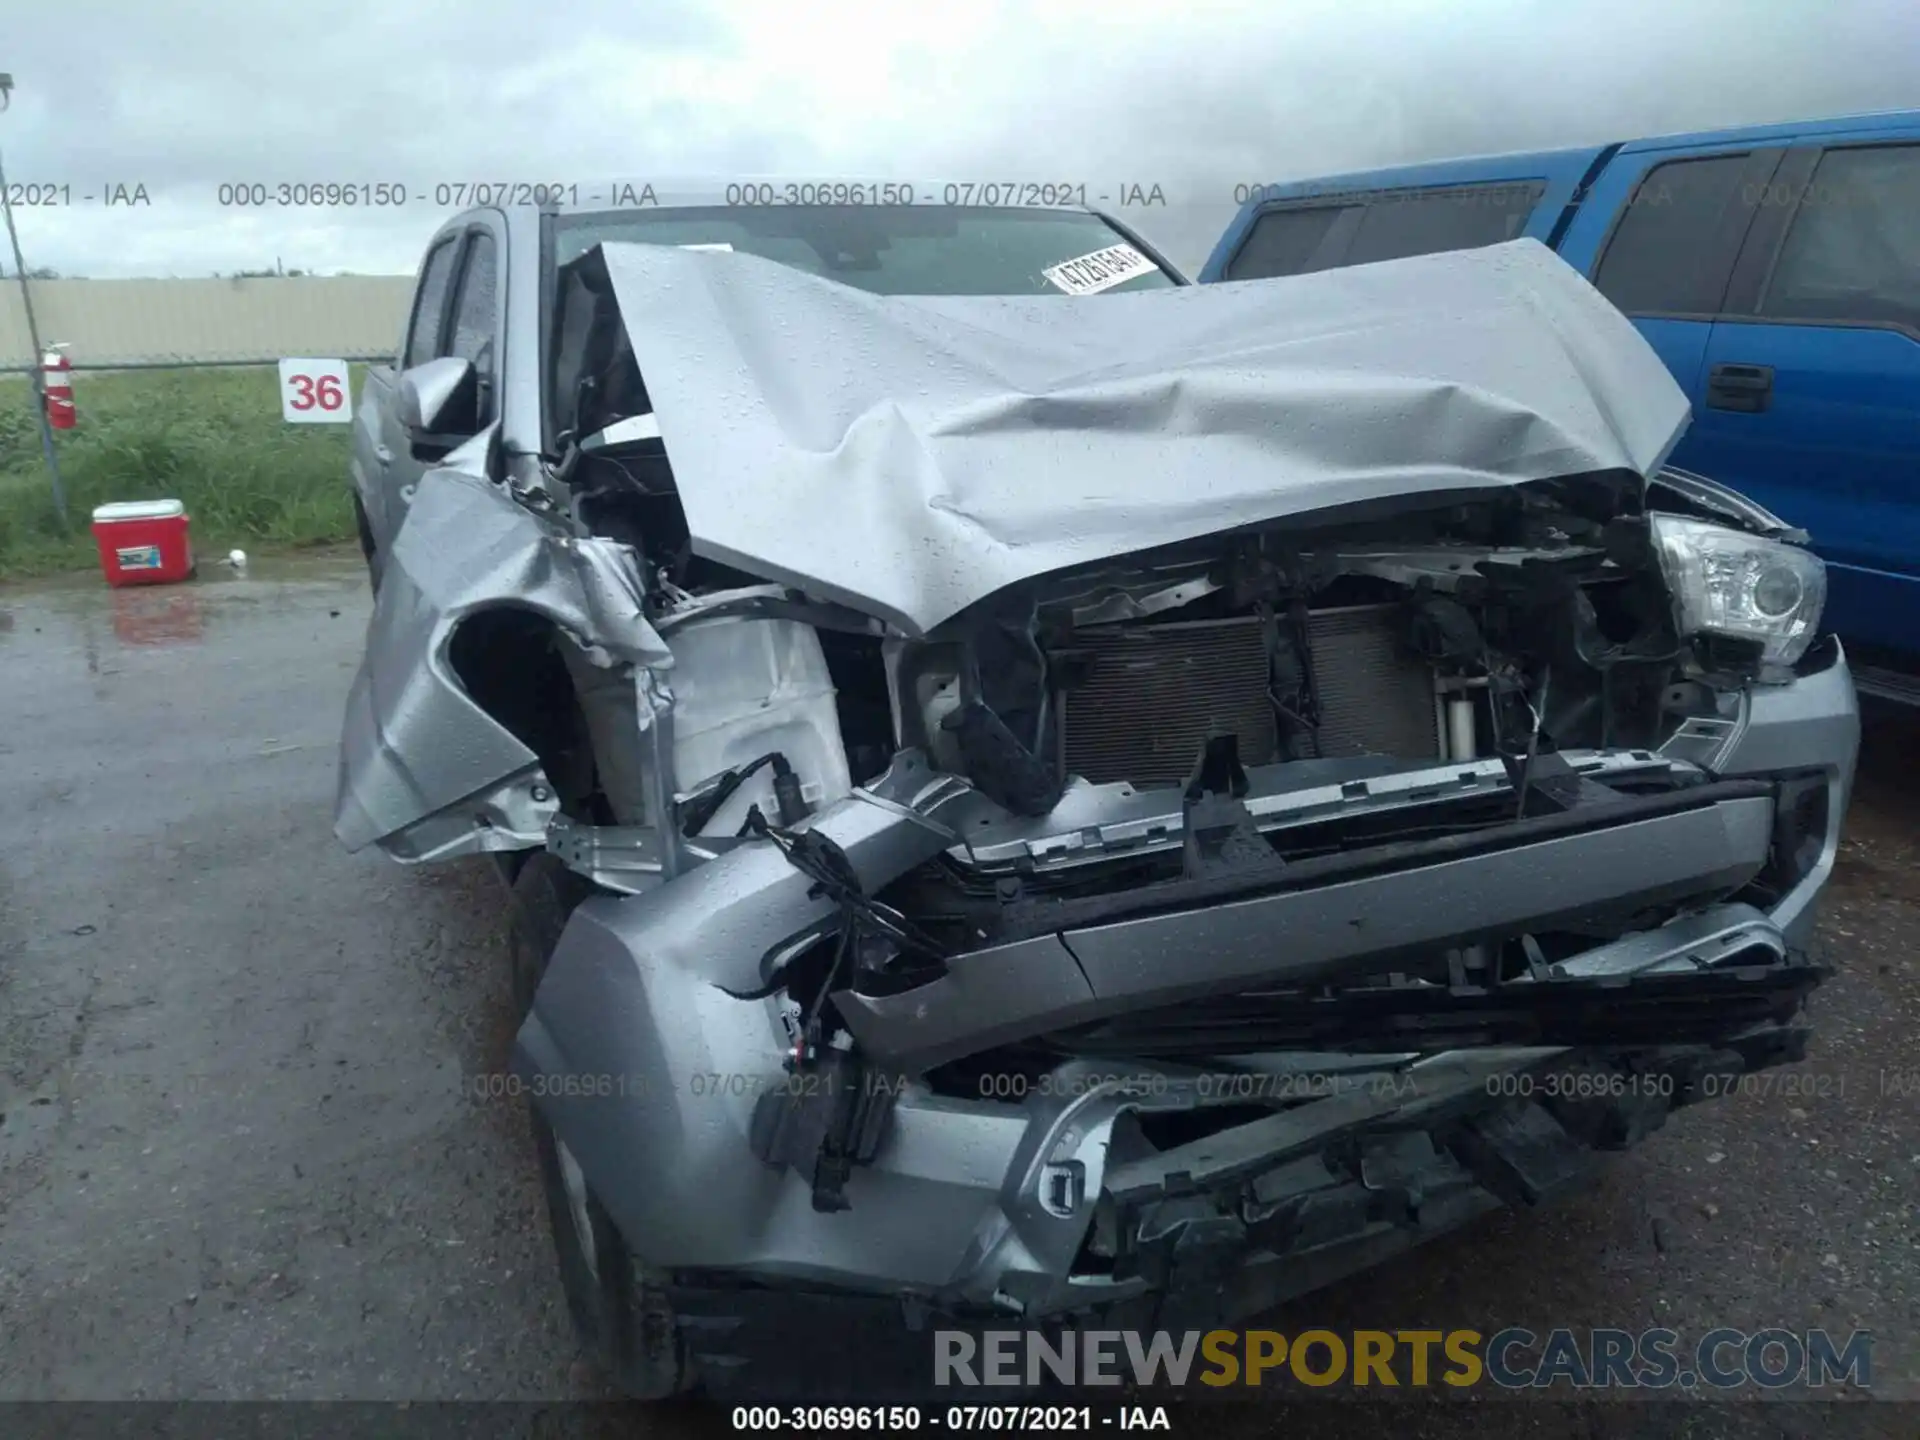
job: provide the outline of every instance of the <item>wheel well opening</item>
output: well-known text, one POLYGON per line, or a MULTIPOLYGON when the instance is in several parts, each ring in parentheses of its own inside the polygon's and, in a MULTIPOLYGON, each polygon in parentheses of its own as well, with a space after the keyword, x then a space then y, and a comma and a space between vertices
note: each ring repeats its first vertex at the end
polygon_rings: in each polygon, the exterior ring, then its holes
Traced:
POLYGON ((352 496, 357 538, 364 558, 370 563, 374 560, 376 546, 372 535, 371 524, 361 497, 356 491, 352 496))
POLYGON ((448 664, 464 690, 476 704, 537 756, 565 812, 576 819, 599 822, 591 742, 582 707, 560 648, 566 642, 555 622, 531 610, 504 607, 477 612, 459 623, 448 644, 448 664))

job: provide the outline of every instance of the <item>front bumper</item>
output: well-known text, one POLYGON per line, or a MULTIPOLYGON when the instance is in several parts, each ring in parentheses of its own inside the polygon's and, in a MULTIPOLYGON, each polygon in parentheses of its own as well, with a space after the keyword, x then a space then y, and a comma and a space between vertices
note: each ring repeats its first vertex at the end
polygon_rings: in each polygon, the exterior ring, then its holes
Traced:
MULTIPOLYGON (((1661 757, 1698 765, 1713 778, 1686 798, 1456 854, 1417 854, 1272 893, 1039 934, 954 959, 937 985, 842 1008, 867 1052, 891 1066, 889 1123, 869 1161, 851 1170, 842 1213, 815 1210, 809 1177, 756 1155, 754 1113, 793 1099, 778 1001, 732 998, 761 984, 760 957, 829 910, 769 845, 741 847, 645 895, 583 904, 564 935, 516 1048, 516 1068, 643 1260, 704 1293, 744 1282, 1046 1317, 1096 1310, 1220 1320, 1280 1302, 1504 1203, 1537 1201, 1584 1176, 1599 1151, 1632 1143, 1723 1075, 1798 1058, 1806 1035, 1794 1017, 1820 973, 1803 955, 1815 901, 1831 870, 1854 763, 1859 721, 1847 665, 1835 645, 1791 685, 1750 690, 1715 721, 1688 722, 1661 757), (952 1055, 1002 1041, 1252 988, 1262 978, 1378 969, 1392 955, 1562 918, 1694 895, 1711 897, 1665 925, 1619 933, 1535 976, 1544 995, 1611 998, 1569 1014, 1626 1016, 1639 1001, 1684 996, 1690 1027, 1637 1044, 1632 1033, 1575 1026, 1542 1043, 1448 1041, 1449 1049, 1288 1043, 1234 1067, 1264 1077, 1236 1095, 1192 1065, 1130 1058, 1123 1046, 992 1098, 956 1099, 917 1078, 952 1055), (1823 789, 1810 860, 1762 904, 1728 897, 1767 867, 1779 837, 1778 780, 1823 789), (1145 1117, 1247 1102, 1265 1101, 1188 1144, 1142 1144, 1145 1117)), ((871 889, 948 847, 967 798, 943 777, 911 769, 816 816, 871 889)))

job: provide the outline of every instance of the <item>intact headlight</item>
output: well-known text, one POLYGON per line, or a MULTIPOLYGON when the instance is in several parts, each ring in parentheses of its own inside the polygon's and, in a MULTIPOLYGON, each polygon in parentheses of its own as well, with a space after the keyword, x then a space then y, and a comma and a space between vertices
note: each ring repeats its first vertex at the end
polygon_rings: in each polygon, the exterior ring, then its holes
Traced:
POLYGON ((1673 597, 1678 627, 1683 635, 1705 634, 1760 643, 1762 663, 1790 665, 1803 654, 1817 633, 1826 594, 1825 563, 1807 550, 1716 524, 1672 515, 1651 515, 1652 532, 1673 597))

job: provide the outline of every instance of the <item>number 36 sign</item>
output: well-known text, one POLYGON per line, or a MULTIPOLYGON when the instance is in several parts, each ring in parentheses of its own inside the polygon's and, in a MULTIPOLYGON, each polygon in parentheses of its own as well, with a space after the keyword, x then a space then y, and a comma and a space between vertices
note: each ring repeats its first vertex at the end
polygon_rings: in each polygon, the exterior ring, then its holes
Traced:
POLYGON ((293 423, 345 423, 351 421, 351 402, 347 361, 339 359, 286 358, 279 361, 279 378, 283 420, 293 423))

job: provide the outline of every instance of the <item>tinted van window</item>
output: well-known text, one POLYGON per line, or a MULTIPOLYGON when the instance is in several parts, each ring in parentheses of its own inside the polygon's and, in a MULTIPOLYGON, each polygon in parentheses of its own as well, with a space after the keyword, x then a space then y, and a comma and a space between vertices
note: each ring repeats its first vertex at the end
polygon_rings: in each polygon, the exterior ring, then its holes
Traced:
POLYGON ((1500 243, 1520 236, 1535 203, 1543 192, 1544 185, 1499 184, 1437 190, 1402 192, 1378 196, 1368 204, 1344 263, 1352 265, 1500 243))
POLYGON ((1315 262, 1316 251, 1323 245, 1336 219, 1349 207, 1338 205, 1325 205, 1270 211, 1258 217, 1240 248, 1225 267, 1227 279, 1251 279, 1290 275, 1327 267, 1328 261, 1315 262))
POLYGON ((1742 191, 1751 157, 1743 153, 1669 162, 1652 167, 1625 203, 1593 282, 1624 313, 1714 314, 1719 311, 1729 275, 1731 258, 1724 243, 1726 218, 1738 208, 1752 209, 1756 196, 1742 191))
POLYGON ((1543 183, 1506 183, 1357 193, 1324 204, 1292 206, 1259 215, 1225 272, 1228 279, 1264 278, 1493 244, 1518 237, 1544 189, 1543 183), (1357 224, 1335 226, 1344 216, 1357 210, 1357 224))
POLYGON ((1920 327, 1920 145, 1829 150, 1819 161, 1788 230, 1760 309, 1762 314, 1784 318, 1887 323, 1920 327))

